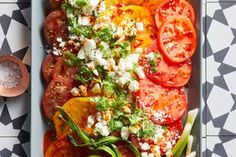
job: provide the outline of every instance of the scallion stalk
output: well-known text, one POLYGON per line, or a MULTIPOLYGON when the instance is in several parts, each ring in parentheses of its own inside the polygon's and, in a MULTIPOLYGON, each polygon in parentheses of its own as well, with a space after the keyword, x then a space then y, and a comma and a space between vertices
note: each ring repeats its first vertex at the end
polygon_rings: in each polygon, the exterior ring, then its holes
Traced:
POLYGON ((193 141, 193 137, 191 134, 188 138, 187 146, 186 151, 186 156, 188 156, 191 152, 193 141))
POLYGON ((194 109, 194 110, 189 111, 187 117, 186 123, 182 134, 180 138, 172 150, 172 154, 174 157, 178 157, 182 155, 184 148, 185 148, 188 141, 188 138, 191 132, 192 127, 196 118, 198 113, 198 109, 194 109))
POLYGON ((81 130, 73 120, 71 117, 62 107, 58 106, 57 108, 61 115, 62 120, 73 130, 71 131, 74 131, 82 141, 86 144, 92 143, 94 141, 82 130, 81 130))

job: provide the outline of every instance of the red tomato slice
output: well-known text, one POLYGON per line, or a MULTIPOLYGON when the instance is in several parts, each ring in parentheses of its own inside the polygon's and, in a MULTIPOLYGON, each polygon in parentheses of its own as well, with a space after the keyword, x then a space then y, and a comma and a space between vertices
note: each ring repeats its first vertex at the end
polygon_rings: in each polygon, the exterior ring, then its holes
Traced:
POLYGON ((44 22, 44 33, 47 43, 51 46, 57 42, 57 38, 62 38, 64 42, 67 39, 68 35, 68 29, 67 18, 64 12, 60 10, 61 11, 54 11, 49 14, 46 18, 44 22))
POLYGON ((69 80, 70 80, 70 82, 74 85, 75 85, 77 81, 76 80, 76 76, 79 72, 79 68, 78 66, 74 66, 68 65, 65 61, 63 57, 59 59, 58 60, 55 65, 55 67, 53 71, 53 77, 57 77, 60 76, 69 80))
POLYGON ((183 126, 181 121, 177 121, 171 124, 166 127, 166 131, 163 134, 164 138, 159 141, 158 146, 159 144, 160 148, 161 155, 165 155, 168 150, 167 147, 167 143, 170 143, 172 146, 173 147, 178 140, 180 136, 181 135, 183 130, 183 126))
POLYGON ((50 6, 53 10, 61 9, 61 6, 64 2, 64 0, 49 0, 50 6))
POLYGON ((174 16, 169 18, 161 25, 161 26, 158 32, 158 45, 162 53, 167 60, 174 63, 180 63, 190 59, 194 53, 196 48, 196 33, 192 24, 189 19, 182 17, 178 16, 174 16))
POLYGON ((149 117, 154 123, 167 125, 168 124, 172 123, 178 120, 183 116, 187 109, 187 100, 185 92, 183 88, 166 88, 162 86, 158 85, 147 79, 143 80, 140 80, 140 89, 138 93, 138 107, 142 108, 149 117))
POLYGON ((50 83, 46 89, 45 93, 44 94, 43 101, 42 103, 44 112, 48 119, 52 120, 54 115, 56 111, 56 106, 61 106, 68 100, 72 97, 71 92, 72 86, 70 80, 60 77, 55 77, 50 83))
POLYGON ((178 64, 170 64, 166 62, 163 58, 157 58, 155 62, 156 63, 155 70, 152 69, 154 68, 150 65, 149 60, 147 57, 143 57, 141 60, 141 64, 145 67, 144 70, 145 73, 147 77, 155 83, 165 86, 170 87, 180 87, 186 85, 189 80, 191 76, 191 62, 186 62, 178 64))
POLYGON ((43 147, 44 145, 43 149, 44 147, 44 155, 45 155, 49 147, 56 139, 56 134, 54 130, 49 130, 45 132, 44 137, 43 147))
POLYGON ((165 0, 157 7, 155 16, 156 26, 159 28, 164 21, 171 16, 178 15, 185 17, 190 19, 193 24, 194 24, 195 18, 194 10, 191 4, 189 3, 185 0, 165 0))
POLYGON ((54 67, 58 58, 57 57, 50 54, 51 55, 47 55, 44 60, 42 64, 42 73, 45 81, 48 83, 52 80, 52 76, 54 67))
POLYGON ((86 147, 74 147, 68 139, 67 135, 59 137, 55 142, 51 144, 47 151, 45 155, 45 157, 82 157, 89 156, 91 150, 86 147))

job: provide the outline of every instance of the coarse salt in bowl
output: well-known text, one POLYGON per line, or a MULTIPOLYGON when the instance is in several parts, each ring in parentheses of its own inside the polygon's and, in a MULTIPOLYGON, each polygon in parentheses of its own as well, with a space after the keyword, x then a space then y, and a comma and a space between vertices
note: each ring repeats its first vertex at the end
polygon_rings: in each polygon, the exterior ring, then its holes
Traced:
POLYGON ((17 58, 13 56, 9 56, 5 55, 4 56, 0 56, 0 96, 8 97, 12 97, 20 95, 25 92, 29 85, 29 75, 26 66, 17 58))

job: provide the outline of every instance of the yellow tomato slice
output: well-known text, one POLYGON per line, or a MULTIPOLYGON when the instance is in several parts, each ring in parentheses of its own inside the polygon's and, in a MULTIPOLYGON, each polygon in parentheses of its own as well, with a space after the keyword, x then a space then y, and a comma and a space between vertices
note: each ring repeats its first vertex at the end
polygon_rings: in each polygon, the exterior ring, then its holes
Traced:
MULTIPOLYGON (((95 115, 97 111, 96 110, 96 104, 91 101, 90 101, 88 97, 76 97, 78 98, 73 98, 69 100, 63 105, 63 109, 70 114, 70 115, 77 125, 89 134, 93 133, 92 132, 92 129, 86 127, 87 123, 87 119, 89 115, 95 115)), ((60 113, 58 112, 54 115, 53 120, 57 136, 58 137, 70 133, 71 131, 65 122, 59 117, 60 113)))
POLYGON ((141 6, 133 5, 128 5, 130 6, 126 6, 122 7, 122 11, 124 12, 119 19, 123 19, 127 18, 127 16, 135 20, 137 24, 137 22, 138 22, 142 23, 144 28, 143 31, 138 32, 134 42, 132 45, 133 48, 142 47, 140 48, 145 48, 149 46, 156 37, 156 32, 157 32, 155 24, 154 19, 150 12, 147 8, 141 6))

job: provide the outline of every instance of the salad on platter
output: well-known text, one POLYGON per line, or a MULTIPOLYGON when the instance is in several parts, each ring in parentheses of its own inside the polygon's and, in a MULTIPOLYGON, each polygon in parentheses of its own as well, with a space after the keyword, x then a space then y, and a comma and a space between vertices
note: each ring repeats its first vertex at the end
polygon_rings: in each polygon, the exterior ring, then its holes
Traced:
POLYGON ((194 54, 196 48, 195 15, 192 5, 187 0, 49 0, 46 17, 43 26, 44 35, 47 46, 47 54, 42 64, 42 74, 45 84, 45 90, 42 100, 42 110, 47 120, 54 126, 44 134, 44 157, 51 157, 160 157, 164 156, 173 157, 185 156, 190 157, 196 156, 196 152, 191 150, 193 138, 190 134, 199 109, 188 111, 186 88, 191 75, 192 67, 191 58, 194 54))

